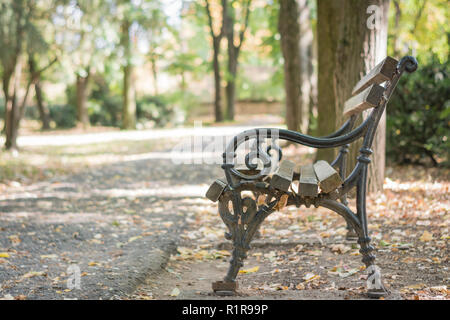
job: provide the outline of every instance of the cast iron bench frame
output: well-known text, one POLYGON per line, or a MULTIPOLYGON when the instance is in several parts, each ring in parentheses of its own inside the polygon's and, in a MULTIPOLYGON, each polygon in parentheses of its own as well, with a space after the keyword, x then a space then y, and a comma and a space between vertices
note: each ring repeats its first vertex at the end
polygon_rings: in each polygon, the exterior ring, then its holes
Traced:
MULTIPOLYGON (((356 85, 353 94, 357 104, 345 111, 350 117, 336 132, 324 137, 315 137, 284 129, 276 129, 276 138, 315 148, 333 148, 340 147, 340 151, 330 166, 339 170, 339 175, 343 182, 335 190, 327 193, 321 192, 314 197, 299 196, 292 188, 289 190, 272 187, 268 173, 271 167, 270 148, 278 151, 280 161, 282 156, 281 148, 272 144, 265 150, 261 149, 262 141, 261 136, 271 139, 274 129, 264 128, 244 131, 233 138, 223 153, 223 167, 225 174, 225 179, 215 181, 208 191, 206 196, 213 201, 218 201, 219 213, 229 232, 225 232, 225 239, 232 240, 233 248, 229 268, 224 280, 213 283, 213 290, 218 294, 229 295, 234 294, 237 288, 236 278, 250 247, 250 243, 262 222, 273 212, 290 205, 298 207, 302 205, 328 208, 340 215, 346 220, 349 231, 357 236, 363 261, 369 271, 369 277, 380 270, 376 268, 374 249, 370 244, 366 208, 366 185, 372 145, 378 124, 389 100, 403 72, 413 73, 418 67, 416 59, 407 55, 398 62, 389 56, 378 65, 356 85), (256 140, 253 149, 245 156, 246 170, 235 169, 236 149, 243 143, 252 139, 256 140), (363 140, 354 170, 347 176, 346 169, 349 144, 362 137, 363 140), (356 214, 349 208, 346 195, 356 186, 356 214), (367 108, 373 108, 370 114, 360 125, 353 129, 357 114, 367 108), (366 97, 376 85, 380 99, 371 106, 366 97), (256 158, 264 164, 263 170, 257 170, 256 158), (254 197, 242 196, 243 191, 252 192, 254 197), (259 195, 264 195, 264 202, 260 204, 259 195)), ((382 285, 367 288, 368 295, 372 297, 382 296, 390 292, 382 285)), ((300 174, 294 173, 290 181, 300 180, 300 174)))

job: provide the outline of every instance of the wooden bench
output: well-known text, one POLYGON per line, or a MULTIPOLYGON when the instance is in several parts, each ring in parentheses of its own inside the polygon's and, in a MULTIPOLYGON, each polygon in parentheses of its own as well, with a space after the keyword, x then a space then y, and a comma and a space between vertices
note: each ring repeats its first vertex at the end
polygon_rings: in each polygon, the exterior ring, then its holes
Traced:
MULTIPOLYGON (((369 279, 379 278, 381 274, 373 275, 380 270, 375 266, 374 248, 370 244, 366 208, 366 194, 367 172, 372 152, 371 147, 379 121, 394 90, 399 79, 404 71, 413 72, 417 69, 417 62, 414 57, 406 56, 399 61, 388 56, 357 83, 350 98, 344 104, 344 116, 349 118, 339 130, 325 137, 315 137, 288 130, 263 128, 245 131, 234 137, 223 154, 225 178, 216 180, 211 186, 206 194, 207 198, 218 203, 219 213, 228 230, 225 234, 225 238, 232 241, 233 249, 229 268, 224 280, 213 283, 213 290, 218 294, 227 295, 234 294, 237 288, 236 278, 250 247, 250 242, 265 218, 275 211, 280 210, 286 206, 323 206, 339 214, 346 220, 349 232, 357 237, 363 262, 367 267, 369 279), (293 162, 286 160, 279 162, 283 156, 281 150, 276 144, 276 140, 284 140, 315 148, 340 148, 338 155, 331 163, 321 160, 313 164, 296 166, 293 162), (346 174, 346 162, 349 144, 361 138, 363 139, 355 167, 349 175, 346 174), (235 165, 239 146, 248 145, 247 140, 256 141, 245 157, 246 169, 240 169, 235 165), (356 187, 356 214, 347 206, 346 194, 356 187), (370 113, 360 125, 353 129, 357 115, 366 109, 372 109, 370 113), (278 149, 278 155, 274 160, 269 153, 270 149, 278 149), (294 187, 293 182, 298 182, 298 188, 294 187)), ((379 280, 375 283, 367 282, 367 294, 372 297, 379 297, 389 292, 379 280)))

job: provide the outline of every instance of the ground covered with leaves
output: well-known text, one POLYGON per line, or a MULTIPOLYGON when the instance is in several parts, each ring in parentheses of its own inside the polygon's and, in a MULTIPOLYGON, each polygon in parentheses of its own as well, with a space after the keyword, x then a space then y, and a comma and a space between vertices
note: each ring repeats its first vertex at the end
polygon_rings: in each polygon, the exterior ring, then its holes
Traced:
MULTIPOLYGON (((159 139, 133 138, 116 141, 113 135, 104 141, 77 143, 84 137, 67 138, 66 144, 50 145, 58 139, 44 136, 35 147, 31 143, 17 155, 1 154, 2 169, 0 180, 0 299, 223 299, 212 293, 211 282, 223 279, 227 269, 231 246, 223 237, 225 227, 217 214, 217 206, 203 197, 211 181, 222 174, 219 164, 173 164, 171 147, 194 132, 175 132, 161 131, 159 139), (78 267, 81 278, 80 288, 68 286, 74 267, 78 267)), ((232 299, 363 299, 366 276, 356 242, 345 240, 345 221, 339 216, 323 208, 288 208, 270 215, 262 226, 239 276, 239 293, 232 299)), ((450 278, 448 255, 450 204, 449 198, 450 172, 444 169, 407 166, 387 168, 383 194, 371 194, 368 200, 369 227, 384 281, 393 293, 386 299, 448 299, 450 278)), ((310 149, 298 148, 289 152, 298 156, 298 161, 311 160, 314 156, 310 149)), ((354 200, 350 198, 350 206, 354 209, 354 200)), ((228 128, 220 128, 219 135, 228 128)), ((205 135, 216 133, 206 130, 205 135)), ((243 128, 233 128, 239 133, 243 128)))
MULTIPOLYGON (((238 277, 240 289, 236 299, 365 299, 365 282, 367 278, 356 241, 345 241, 346 225, 342 218, 329 210, 321 208, 286 208, 271 215, 261 227, 260 237, 254 240, 249 256, 238 277)), ((376 263, 381 269, 383 280, 392 293, 385 299, 450 299, 448 287, 450 281, 448 249, 450 212, 449 207, 449 180, 448 171, 411 166, 388 168, 383 193, 371 195, 368 200, 369 227, 377 255, 376 263)), ((197 199, 197 209, 186 218, 188 226, 183 232, 177 254, 172 255, 165 272, 155 279, 150 279, 137 290, 133 298, 156 299, 222 299, 212 293, 211 282, 222 279, 227 270, 231 244, 223 240, 224 227, 218 215, 216 206, 203 199, 197 199)), ((350 206, 354 208, 354 200, 350 199, 350 206)))

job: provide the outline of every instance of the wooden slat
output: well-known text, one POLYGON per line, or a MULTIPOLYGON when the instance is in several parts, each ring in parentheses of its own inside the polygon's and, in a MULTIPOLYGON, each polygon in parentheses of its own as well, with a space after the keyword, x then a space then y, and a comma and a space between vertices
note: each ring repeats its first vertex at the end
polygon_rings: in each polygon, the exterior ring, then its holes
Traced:
POLYGON ((308 164, 310 165, 301 166, 300 169, 300 174, 299 187, 298 194, 302 196, 312 197, 316 197, 318 193, 318 181, 315 174, 313 164, 308 164))
POLYGON ((288 191, 293 178, 293 176, 295 165, 296 164, 291 161, 287 160, 283 160, 280 164, 280 165, 277 171, 272 177, 271 182, 271 186, 277 189, 284 191, 288 191))
POLYGON ((338 188, 343 182, 340 176, 336 170, 326 161, 320 160, 314 164, 314 170, 319 183, 320 188, 323 193, 328 193, 338 188))
POLYGON ((211 185, 206 193, 206 197, 212 201, 215 202, 217 201, 225 188, 227 184, 227 183, 220 179, 216 179, 212 185, 211 185))
POLYGON ((391 79, 396 69, 398 62, 397 60, 393 58, 388 56, 358 82, 355 86, 352 92, 352 96, 362 91, 368 87, 373 84, 380 84, 386 81, 391 79))
POLYGON ((377 106, 381 99, 384 91, 383 87, 377 84, 374 84, 369 87, 355 96, 346 101, 344 105, 344 116, 349 116, 377 106))

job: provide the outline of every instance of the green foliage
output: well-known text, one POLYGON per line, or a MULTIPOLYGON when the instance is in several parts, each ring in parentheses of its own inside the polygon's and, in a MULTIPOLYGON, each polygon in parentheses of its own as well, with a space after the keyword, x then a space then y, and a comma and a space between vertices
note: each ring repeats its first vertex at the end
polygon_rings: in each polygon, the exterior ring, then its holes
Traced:
POLYGON ((104 77, 97 76, 94 79, 92 86, 90 98, 88 105, 88 111, 90 123, 94 125, 111 126, 119 126, 120 115, 122 106, 122 98, 119 92, 111 90, 104 77))
POLYGON ((67 104, 56 104, 49 106, 49 110, 51 121, 55 121, 54 122, 57 128, 73 128, 76 124, 76 112, 75 108, 71 105, 67 104))
POLYGON ((155 127, 164 127, 170 125, 174 125, 184 121, 184 115, 178 103, 180 97, 178 92, 174 94, 163 96, 147 96, 137 99, 136 104, 138 121, 146 126, 155 127))
POLYGON ((442 63, 448 59, 449 55, 449 43, 450 31, 448 1, 444 0, 392 0, 389 12, 388 45, 388 54, 394 56, 400 56, 408 54, 422 58, 422 61, 427 62, 437 58, 442 63))
POLYGON ((450 148, 450 92, 449 63, 440 64, 435 57, 430 64, 422 66, 414 73, 406 76, 401 79, 395 92, 389 103, 387 110, 387 155, 396 162, 403 163, 425 163, 427 159, 434 165, 440 164, 449 165, 448 157, 450 148))

